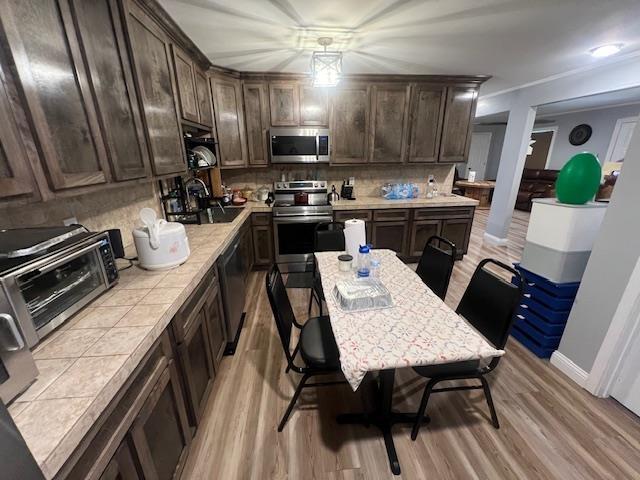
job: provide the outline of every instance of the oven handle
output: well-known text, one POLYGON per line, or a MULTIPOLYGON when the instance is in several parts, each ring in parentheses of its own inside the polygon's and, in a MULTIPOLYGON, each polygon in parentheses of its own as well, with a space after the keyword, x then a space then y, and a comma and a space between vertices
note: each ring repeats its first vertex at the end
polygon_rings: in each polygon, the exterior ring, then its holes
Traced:
POLYGON ((14 318, 10 315, 5 313, 1 313, 0 318, 7 327, 9 332, 13 338, 11 339, 12 343, 7 342, 7 340, 3 339, 4 346, 7 351, 15 351, 23 349, 25 345, 24 341, 16 325, 14 318))
POLYGON ((73 252, 73 254, 66 256, 46 265, 36 271, 42 275, 56 268, 61 265, 77 258, 93 250, 95 250, 101 245, 102 241, 100 241, 91 244, 77 251, 73 252))
POLYGON ((295 216, 281 217, 275 216, 273 219, 274 224, 306 223, 329 222, 333 221, 333 218, 331 216, 327 216, 323 214, 324 215, 318 215, 316 216, 310 215, 303 217, 299 216, 295 216))

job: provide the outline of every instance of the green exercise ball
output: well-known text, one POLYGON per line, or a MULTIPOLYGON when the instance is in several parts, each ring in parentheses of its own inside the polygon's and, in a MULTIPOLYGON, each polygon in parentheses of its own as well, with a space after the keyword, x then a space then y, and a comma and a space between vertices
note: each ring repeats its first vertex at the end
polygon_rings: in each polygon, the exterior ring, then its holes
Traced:
POLYGON ((556 182, 556 195, 558 200, 562 203, 580 205, 585 203, 593 199, 600 185, 601 177, 601 166, 597 156, 589 152, 583 152, 573 156, 564 166, 559 173, 556 182))

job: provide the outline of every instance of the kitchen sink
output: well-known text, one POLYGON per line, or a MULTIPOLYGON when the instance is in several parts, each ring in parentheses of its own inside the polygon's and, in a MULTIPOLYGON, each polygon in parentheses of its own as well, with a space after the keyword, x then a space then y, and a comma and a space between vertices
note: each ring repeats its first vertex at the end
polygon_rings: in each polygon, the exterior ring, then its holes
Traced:
POLYGON ((229 223, 233 221, 236 217, 242 213, 243 209, 242 207, 228 207, 224 209, 224 213, 219 207, 209 207, 210 216, 205 213, 203 214, 202 223, 229 223))

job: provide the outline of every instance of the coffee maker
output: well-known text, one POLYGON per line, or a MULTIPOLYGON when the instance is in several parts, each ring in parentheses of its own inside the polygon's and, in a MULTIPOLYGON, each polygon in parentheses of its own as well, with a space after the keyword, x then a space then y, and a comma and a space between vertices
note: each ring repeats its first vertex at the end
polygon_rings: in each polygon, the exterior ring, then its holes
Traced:
POLYGON ((354 176, 349 178, 348 180, 343 180, 343 183, 341 187, 340 196, 343 199, 351 200, 355 200, 354 192, 355 180, 354 176))

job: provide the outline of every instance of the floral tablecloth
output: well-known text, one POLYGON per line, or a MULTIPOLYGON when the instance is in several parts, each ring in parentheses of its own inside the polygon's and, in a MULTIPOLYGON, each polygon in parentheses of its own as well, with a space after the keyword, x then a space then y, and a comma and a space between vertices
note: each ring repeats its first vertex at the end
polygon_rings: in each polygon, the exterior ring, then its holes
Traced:
POLYGON ((354 277, 352 272, 340 272, 336 252, 319 252, 315 254, 329 313, 331 325, 339 350, 342 371, 353 389, 357 389, 367 372, 387 369, 429 365, 488 358, 503 355, 504 351, 495 349, 461 317, 450 308, 425 285, 415 272, 408 267, 390 250, 373 250, 372 255, 381 261, 379 277, 391 294, 394 306, 390 308, 358 312, 345 312, 338 305, 333 296, 333 290, 337 280, 354 277))

